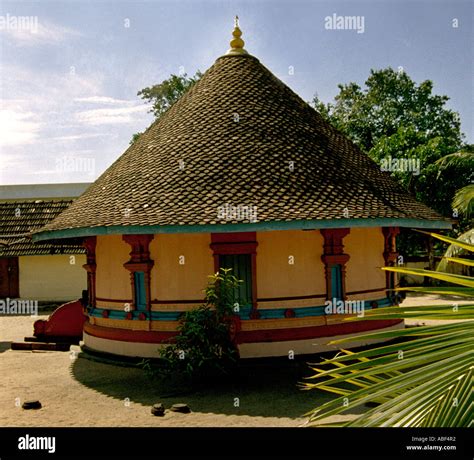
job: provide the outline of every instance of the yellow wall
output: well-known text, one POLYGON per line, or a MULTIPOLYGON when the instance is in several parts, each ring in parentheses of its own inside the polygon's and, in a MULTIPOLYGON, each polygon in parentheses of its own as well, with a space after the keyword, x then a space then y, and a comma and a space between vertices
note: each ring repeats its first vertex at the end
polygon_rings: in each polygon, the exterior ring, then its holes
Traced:
MULTIPOLYGON (((346 266, 346 292, 381 288, 385 288, 385 273, 380 269, 385 265, 383 256, 384 246, 384 239, 381 228, 352 228, 349 234, 344 239, 344 252, 350 255, 350 259, 346 266)), ((361 295, 349 296, 350 299, 383 297, 383 290, 379 293, 370 293, 361 295)))
MULTIPOLYGON (((212 252, 210 248, 211 239, 210 234, 158 234, 150 244, 150 256, 154 263, 151 275, 151 299, 166 300, 193 300, 204 299, 203 290, 208 282, 208 276, 214 273, 214 262, 212 252), (184 256, 184 264, 180 264, 180 256, 184 256)), ((161 305, 153 307, 160 310, 166 309, 166 305, 161 305)))
MULTIPOLYGON (((306 296, 326 294, 324 266, 321 260, 323 249, 323 237, 319 231, 280 231, 276 232, 257 232, 257 274, 258 298, 306 296), (294 259, 294 264, 288 263, 291 255, 294 259)), ((214 262, 210 246, 211 239, 210 234, 157 234, 150 244, 150 256, 154 263, 151 273, 151 300, 195 300, 204 299, 203 291, 208 281, 208 276, 214 272, 214 262), (184 264, 180 264, 180 256, 184 256, 184 264)), ((385 287, 385 275, 379 268, 384 265, 383 254, 384 237, 380 228, 355 228, 344 238, 345 252, 351 256, 347 265, 346 292, 381 288, 385 287)), ((130 273, 122 265, 129 260, 130 246, 122 240, 122 235, 98 236, 96 249, 97 267, 97 297, 122 300, 131 299, 130 273)), ((282 308, 324 305, 324 297, 296 300, 259 302, 258 308, 282 308)), ((193 304, 154 304, 153 310, 182 310, 192 308, 193 304)), ((124 304, 97 301, 97 306, 122 309, 124 304)), ((350 296, 351 299, 378 297, 379 292, 350 296)))
POLYGON ((43 301, 49 300, 53 301, 70 300, 75 300, 81 298, 82 290, 87 289, 87 280, 86 273, 82 266, 86 261, 85 255, 81 254, 74 255, 53 255, 23 256, 19 257, 19 281, 20 297, 27 299, 43 301))
MULTIPOLYGON (((96 257, 97 268, 96 271, 96 297, 110 299, 131 300, 132 296, 131 287, 130 272, 122 265, 130 260, 131 246, 123 240, 121 235, 109 235, 107 236, 97 236, 96 257)), ((98 301, 97 306, 106 306, 115 307, 108 303, 98 301)), ((120 303, 115 305, 119 309, 123 309, 123 304, 120 303)))
MULTIPOLYGON (((280 231, 278 232, 259 232, 257 236, 258 243, 257 252, 257 274, 258 298, 304 296, 318 294, 325 294, 326 290, 324 272, 324 266, 321 260, 323 249, 323 238, 319 231, 280 231), (289 256, 293 256, 294 265, 289 263, 289 256)), ((307 300, 268 302, 259 302, 259 308, 274 308, 290 306, 296 302, 295 306, 308 306, 315 305, 316 300, 323 304, 324 299, 307 299, 307 300)))

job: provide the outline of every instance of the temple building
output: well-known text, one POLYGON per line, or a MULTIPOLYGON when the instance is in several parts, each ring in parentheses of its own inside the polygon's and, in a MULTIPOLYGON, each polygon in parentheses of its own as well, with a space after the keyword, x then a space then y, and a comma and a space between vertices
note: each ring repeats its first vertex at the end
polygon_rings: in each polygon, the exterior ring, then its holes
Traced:
MULTIPOLYGON (((236 23, 229 51, 215 61, 199 81, 133 143, 72 205, 36 233, 34 239, 39 242, 82 238, 87 252, 88 299, 87 320, 84 326, 84 345, 90 349, 115 355, 157 357, 159 347, 173 339, 181 314, 202 304, 208 276, 222 267, 230 268, 243 283, 235 292, 236 310, 234 339, 242 357, 277 356, 312 353, 335 348, 327 344, 333 339, 366 331, 404 327, 397 320, 345 322, 347 314, 362 314, 365 310, 398 303, 394 294, 395 278, 380 268, 397 262, 396 238, 400 227, 427 229, 449 229, 452 223, 413 198, 386 173, 247 51, 236 23), (354 307, 352 311, 339 309, 338 305, 354 307)), ((355 338, 351 346, 363 344, 355 338)))

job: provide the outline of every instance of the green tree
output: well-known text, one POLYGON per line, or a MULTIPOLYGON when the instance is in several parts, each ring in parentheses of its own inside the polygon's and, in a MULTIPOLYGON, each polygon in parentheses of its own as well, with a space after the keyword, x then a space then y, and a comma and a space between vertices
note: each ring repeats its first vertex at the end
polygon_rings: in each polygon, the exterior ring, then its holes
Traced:
MULTIPOLYGON (((179 75, 172 74, 168 79, 164 80, 160 83, 142 89, 136 94, 146 101, 152 104, 152 108, 150 110, 156 118, 160 117, 183 95, 201 78, 202 73, 198 70, 193 77, 188 77, 187 74, 179 75)), ((133 135, 130 144, 133 144, 139 137, 142 133, 137 133, 133 135)))
MULTIPOLYGON (((420 171, 392 171, 394 178, 419 200, 446 216, 453 218, 452 200, 459 189, 470 184, 472 178, 473 162, 455 153, 470 148, 469 146, 462 147, 463 136, 461 132, 459 115, 446 107, 448 96, 433 94, 433 83, 427 80, 417 84, 403 71, 398 72, 389 67, 381 70, 371 70, 364 89, 354 82, 338 85, 339 92, 332 103, 325 104, 316 97, 313 100, 313 105, 325 119, 350 138, 363 151, 380 164, 387 158, 404 158, 419 161, 420 171), (441 158, 447 158, 443 164, 441 158)), ((424 253, 426 238, 402 232, 399 248, 402 254, 411 255, 415 253, 424 253)), ((468 228, 467 215, 464 215, 460 223, 461 229, 468 228)))
POLYGON ((427 79, 418 85, 403 71, 398 72, 390 68, 379 70, 371 70, 364 90, 354 82, 338 85, 339 93, 335 98, 335 102, 324 105, 316 96, 313 101, 314 107, 335 126, 347 135, 364 151, 369 153, 382 140, 395 135, 406 137, 402 134, 408 130, 411 134, 406 141, 415 146, 438 137, 449 150, 456 151, 461 145, 460 119, 457 113, 444 107, 449 97, 432 94, 433 83, 427 79))
POLYGON ((200 71, 198 70, 193 77, 189 77, 185 74, 177 76, 173 74, 167 79, 158 84, 144 88, 136 94, 148 102, 152 102, 152 109, 150 110, 157 119, 164 113, 184 94, 200 79, 202 75, 200 71))

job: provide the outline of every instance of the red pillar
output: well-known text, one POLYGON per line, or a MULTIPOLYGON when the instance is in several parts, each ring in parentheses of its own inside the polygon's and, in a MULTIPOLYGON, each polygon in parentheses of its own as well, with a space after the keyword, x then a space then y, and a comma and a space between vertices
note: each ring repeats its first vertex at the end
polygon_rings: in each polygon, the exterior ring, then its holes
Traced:
POLYGON ((144 271, 145 287, 147 302, 146 308, 149 312, 151 309, 151 300, 150 273, 155 261, 150 259, 149 245, 155 235, 143 234, 145 235, 123 235, 123 240, 131 246, 130 260, 124 264, 124 267, 130 271, 131 288, 132 290, 133 308, 136 309, 136 298, 134 277, 134 273, 138 271, 144 271))
POLYGON ((88 305, 88 307, 95 308, 96 304, 96 246, 97 240, 96 236, 86 237, 82 245, 86 248, 86 264, 83 265, 83 267, 87 272, 88 305))
MULTIPOLYGON (((386 266, 395 266, 397 259, 399 255, 396 249, 396 237, 400 232, 399 227, 383 227, 382 230, 384 237, 384 250, 383 255, 386 266)), ((393 290, 395 286, 395 273, 386 271, 386 280, 387 296, 391 298, 394 294, 393 290)))
POLYGON ((331 265, 341 265, 342 290, 342 297, 344 301, 347 298, 346 293, 346 284, 345 280, 346 276, 346 264, 350 257, 349 255, 344 253, 343 238, 350 233, 350 228, 343 228, 341 229, 326 229, 320 230, 324 240, 324 251, 321 258, 325 266, 326 290, 326 296, 327 300, 332 300, 330 298, 332 290, 331 270, 330 269, 331 265))

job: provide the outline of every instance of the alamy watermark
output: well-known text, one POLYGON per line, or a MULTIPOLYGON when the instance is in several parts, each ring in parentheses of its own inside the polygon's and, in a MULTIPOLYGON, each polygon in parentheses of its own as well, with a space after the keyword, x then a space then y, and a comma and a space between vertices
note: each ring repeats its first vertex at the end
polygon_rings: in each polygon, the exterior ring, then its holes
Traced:
POLYGON ((380 163, 381 171, 390 172, 410 172, 414 175, 420 175, 421 166, 420 159, 412 158, 393 158, 389 156, 382 159, 380 163))
POLYGON ((45 450, 49 453, 55 453, 56 449, 56 438, 53 436, 49 436, 42 437, 26 435, 18 438, 18 450, 45 450))
POLYGON ((337 314, 355 314, 359 317, 363 317, 365 309, 365 301, 353 300, 349 301, 345 301, 335 298, 331 300, 327 300, 325 303, 325 308, 324 310, 326 315, 337 314))
POLYGON ((95 158, 80 157, 70 156, 63 156, 55 160, 56 167, 56 171, 61 172, 79 172, 93 174, 95 173, 95 158))
POLYGON ((248 221, 253 223, 257 222, 257 206, 247 205, 233 205, 227 202, 226 204, 219 206, 217 210, 217 217, 219 220, 232 221, 248 221))
POLYGON ((365 32, 365 16, 341 16, 334 13, 330 16, 326 16, 324 20, 326 30, 355 30, 359 35, 365 32))
POLYGON ((0 315, 23 315, 38 316, 38 300, 18 299, 13 299, 7 298, 5 299, 0 299, 0 315))
POLYGON ((8 13, 5 15, 0 15, 0 30, 26 30, 32 33, 38 33, 38 16, 21 16, 11 15, 8 13))

